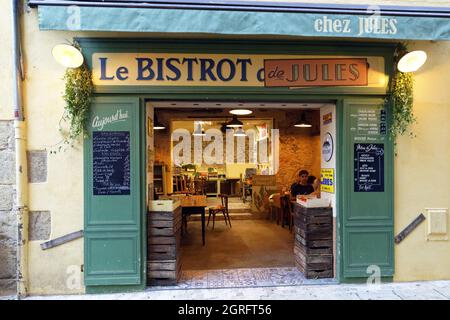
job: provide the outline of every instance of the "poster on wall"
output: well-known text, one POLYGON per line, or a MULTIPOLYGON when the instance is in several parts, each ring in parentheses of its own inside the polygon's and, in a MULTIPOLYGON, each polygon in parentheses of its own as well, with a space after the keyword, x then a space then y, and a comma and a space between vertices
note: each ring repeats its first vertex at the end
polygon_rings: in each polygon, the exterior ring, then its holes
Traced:
POLYGON ((354 192, 384 192, 384 144, 376 144, 358 143, 354 145, 354 192))
POLYGON ((98 196, 109 195, 130 195, 130 133, 127 131, 93 131, 93 194, 98 196))
POLYGON ((328 132, 324 135, 323 139, 322 148, 322 157, 324 161, 328 162, 332 159, 334 151, 334 145, 332 135, 328 132))
POLYGON ((266 123, 262 123, 264 124, 256 125, 256 126, 258 134, 257 137, 257 141, 260 141, 268 138, 268 127, 266 123))
POLYGON ((321 191, 329 193, 334 193, 335 178, 334 177, 334 168, 322 168, 321 171, 321 191))

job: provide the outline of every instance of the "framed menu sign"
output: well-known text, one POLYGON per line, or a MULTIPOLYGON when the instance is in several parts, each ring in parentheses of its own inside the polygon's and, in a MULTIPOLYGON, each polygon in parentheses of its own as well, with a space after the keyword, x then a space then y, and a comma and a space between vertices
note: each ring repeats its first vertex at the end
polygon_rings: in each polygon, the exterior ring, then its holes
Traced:
POLYGON ((384 144, 378 144, 356 143, 354 146, 354 192, 384 192, 384 144))
POLYGON ((130 195, 130 133, 127 131, 93 131, 93 195, 130 195))

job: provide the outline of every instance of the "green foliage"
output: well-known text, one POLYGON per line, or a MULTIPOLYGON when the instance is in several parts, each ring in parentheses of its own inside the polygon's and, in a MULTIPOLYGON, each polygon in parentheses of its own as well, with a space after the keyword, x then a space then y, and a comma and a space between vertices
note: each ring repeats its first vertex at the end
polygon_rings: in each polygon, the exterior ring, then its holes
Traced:
MULTIPOLYGON (((393 113, 393 118, 392 125, 390 129, 390 134, 391 138, 394 142, 394 146, 396 147, 397 139, 400 136, 407 134, 412 138, 416 135, 412 132, 411 127, 416 121, 413 111, 413 83, 414 81, 412 73, 404 73, 397 70, 392 79, 392 86, 390 100, 393 113)), ((405 52, 405 47, 401 47, 401 51, 405 52)))
POLYGON ((64 145, 72 147, 78 142, 80 138, 87 136, 86 123, 91 103, 93 88, 92 77, 91 73, 86 64, 84 64, 77 68, 67 68, 63 79, 65 80, 65 93, 63 97, 66 103, 65 106, 65 111, 61 120, 66 122, 68 125, 68 132, 66 132, 60 127, 60 131, 63 136, 63 140, 58 144, 56 146, 58 151, 54 150, 50 151, 50 153, 55 153, 62 150, 64 145))
POLYGON ((412 73, 406 73, 398 72, 394 79, 393 92, 392 91, 393 114, 393 124, 391 128, 391 134, 394 139, 396 139, 398 135, 403 135, 407 132, 412 138, 414 135, 410 129, 410 127, 416 120, 413 113, 413 77, 412 73))

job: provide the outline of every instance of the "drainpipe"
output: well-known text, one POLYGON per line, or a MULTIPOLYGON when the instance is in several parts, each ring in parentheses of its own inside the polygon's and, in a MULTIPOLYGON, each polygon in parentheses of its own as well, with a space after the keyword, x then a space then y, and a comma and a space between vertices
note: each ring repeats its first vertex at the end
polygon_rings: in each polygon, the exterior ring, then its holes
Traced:
POLYGON ((20 37, 21 33, 20 26, 20 13, 19 8, 20 4, 20 0, 11 0, 12 26, 12 42, 13 74, 12 72, 13 86, 12 90, 13 96, 14 128, 15 139, 16 177, 16 191, 15 208, 18 228, 17 233, 17 245, 16 262, 17 271, 16 275, 17 293, 17 299, 27 296, 28 280, 28 182, 27 162, 26 147, 26 125, 23 112, 22 89, 22 83, 24 78, 20 37))

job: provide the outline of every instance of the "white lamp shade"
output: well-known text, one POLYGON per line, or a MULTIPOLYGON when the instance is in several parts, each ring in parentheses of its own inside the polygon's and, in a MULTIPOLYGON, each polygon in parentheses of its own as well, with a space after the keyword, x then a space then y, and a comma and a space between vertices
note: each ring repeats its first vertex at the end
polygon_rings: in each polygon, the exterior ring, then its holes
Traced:
POLYGON ((247 115, 252 114, 252 111, 247 109, 232 109, 234 110, 230 110, 230 114, 237 115, 247 115))
POLYGON ((424 51, 416 50, 418 51, 413 51, 406 54, 399 60, 397 67, 399 71, 404 72, 414 72, 418 70, 425 63, 427 59, 427 55, 424 51))
POLYGON ((60 64, 68 68, 77 68, 83 64, 84 59, 82 53, 78 49, 71 45, 65 44, 57 44, 52 50, 52 54, 55 60, 60 64))
POLYGON ((242 128, 243 127, 239 128, 235 131, 234 136, 238 136, 238 137, 240 136, 244 136, 245 138, 246 134, 242 128))

